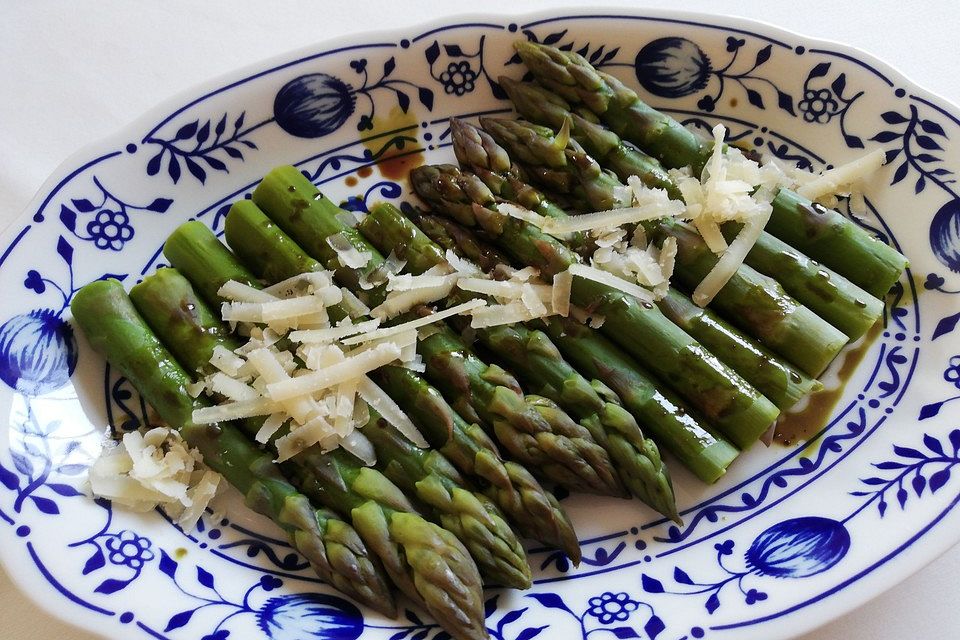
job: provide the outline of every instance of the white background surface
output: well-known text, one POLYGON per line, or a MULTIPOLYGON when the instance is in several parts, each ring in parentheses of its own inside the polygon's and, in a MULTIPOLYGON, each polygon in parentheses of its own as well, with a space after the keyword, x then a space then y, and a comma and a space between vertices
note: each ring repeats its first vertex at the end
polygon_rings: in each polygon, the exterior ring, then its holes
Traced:
MULTIPOLYGON (((11 224, 54 168, 77 149, 114 131, 162 100, 234 68, 333 36, 409 26, 441 16, 469 12, 512 13, 564 6, 565 2, 504 0, 452 1, 355 0, 311 3, 244 1, 202 3, 177 0, 142 2, 107 0, 81 5, 73 2, 0 0, 0 230, 11 224)), ((684 10, 731 14, 765 21, 806 35, 848 43, 883 59, 918 84, 960 105, 960 79, 957 35, 960 31, 960 5, 950 2, 848 0, 785 2, 765 0, 673 0, 667 6, 684 10)), ((960 601, 960 548, 955 548, 934 563, 865 606, 805 637, 801 640, 882 640, 898 638, 927 639, 960 637, 960 607, 946 604, 960 601)), ((0 568, 0 638, 7 640, 89 640, 95 638, 51 618, 21 595, 0 568)), ((621 6, 663 6, 667 3, 621 1, 621 6)), ((615 6, 615 0, 602 2, 578 1, 577 6, 615 6)))

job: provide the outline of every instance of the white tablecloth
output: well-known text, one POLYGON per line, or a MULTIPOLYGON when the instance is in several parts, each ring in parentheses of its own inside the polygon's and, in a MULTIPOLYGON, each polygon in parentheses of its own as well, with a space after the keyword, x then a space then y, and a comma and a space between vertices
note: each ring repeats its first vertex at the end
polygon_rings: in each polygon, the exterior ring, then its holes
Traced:
MULTIPOLYGON (((249 0, 226 2, 129 2, 105 0, 82 5, 64 0, 40 2, 0 1, 0 230, 19 214, 47 176, 68 155, 120 127, 156 103, 199 82, 278 53, 343 34, 413 25, 440 15, 475 12, 512 13, 563 5, 543 0, 428 1, 376 0, 314 3, 268 2, 249 0)), ((690 11, 725 12, 769 22, 811 36, 852 44, 884 59, 921 85, 960 104, 957 38, 960 28, 960 9, 953 2, 836 0, 789 3, 766 0, 676 0, 668 6, 690 11)), ((806 636, 801 640, 861 640, 951 638, 960 633, 960 607, 943 605, 960 600, 960 549, 955 549, 876 600, 806 636)), ((19 593, 0 569, 0 637, 9 640, 88 639, 94 638, 48 616, 19 593)), ((596 5, 609 8, 617 2, 580 0, 578 6, 596 5)), ((656 6, 660 2, 621 3, 656 6)))

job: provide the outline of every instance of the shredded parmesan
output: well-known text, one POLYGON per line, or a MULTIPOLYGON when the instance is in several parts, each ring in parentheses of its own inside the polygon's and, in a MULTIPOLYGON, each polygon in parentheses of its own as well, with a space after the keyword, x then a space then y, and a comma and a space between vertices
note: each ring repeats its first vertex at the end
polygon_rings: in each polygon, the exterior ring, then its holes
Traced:
POLYGON ((365 267, 372 258, 372 254, 368 251, 361 251, 357 249, 343 233, 337 233, 327 238, 326 243, 333 249, 337 256, 338 260, 343 267, 354 269, 359 269, 365 267))
POLYGON ((277 403, 301 396, 305 396, 336 385, 369 372, 399 358, 400 350, 395 344, 383 343, 371 349, 348 358, 321 371, 313 372, 297 377, 273 383, 267 385, 267 390, 270 398, 277 403))
POLYGON ((573 264, 568 268, 571 275, 594 281, 611 287, 636 298, 642 301, 650 302, 654 300, 651 292, 635 284, 614 275, 606 271, 582 264, 573 264))
POLYGON ((800 195, 813 200, 817 200, 825 196, 840 193, 849 193, 850 187, 881 167, 885 161, 885 153, 881 148, 845 164, 824 172, 812 180, 799 187, 797 191, 800 195))
POLYGON ((486 304, 483 300, 475 299, 438 312, 397 325, 378 329, 365 335, 348 338, 343 341, 343 345, 353 345, 373 340, 377 340, 422 327, 462 313, 481 307, 486 304))
POLYGON ((571 293, 573 276, 568 269, 554 276, 551 292, 551 305, 553 312, 564 317, 568 316, 570 308, 570 297, 571 293))
POLYGON ((89 470, 88 480, 91 493, 95 496, 107 499, 134 511, 144 512, 160 507, 186 532, 191 532, 219 486, 220 475, 202 467, 199 453, 187 447, 178 432, 164 427, 158 427, 147 431, 125 433, 121 441, 113 445, 107 445, 89 470))

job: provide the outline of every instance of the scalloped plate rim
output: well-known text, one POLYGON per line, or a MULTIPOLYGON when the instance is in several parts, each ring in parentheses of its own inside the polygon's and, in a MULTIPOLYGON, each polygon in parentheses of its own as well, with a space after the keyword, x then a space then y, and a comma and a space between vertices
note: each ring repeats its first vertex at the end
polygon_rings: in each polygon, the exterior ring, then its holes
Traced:
MULTIPOLYGON (((947 117, 960 124, 960 105, 912 81, 894 65, 858 47, 834 40, 814 37, 762 20, 741 16, 656 8, 598 7, 563 7, 547 10, 496 15, 482 12, 459 13, 395 28, 364 31, 328 38, 267 57, 195 83, 176 92, 99 139, 85 144, 62 161, 41 184, 27 204, 0 232, 0 244, 10 242, 23 227, 33 224, 32 214, 79 165, 123 143, 127 131, 140 131, 143 125, 159 126, 175 116, 178 112, 230 85, 249 80, 260 71, 287 63, 292 64, 305 58, 317 58, 363 40, 363 46, 382 41, 396 41, 409 32, 421 36, 437 28, 469 25, 511 18, 520 28, 565 18, 588 17, 600 20, 620 17, 647 18, 683 24, 689 22, 738 30, 751 28, 764 37, 781 40, 791 37, 834 53, 843 53, 855 63, 864 62, 910 89, 911 94, 922 98, 947 117)), ((893 581, 874 578, 834 589, 845 592, 842 598, 835 593, 824 594, 816 603, 817 620, 811 621, 809 616, 791 619, 794 629, 783 640, 799 637, 829 623, 867 603, 923 569, 960 541, 960 532, 929 535, 951 517, 960 519, 960 514, 948 507, 941 515, 914 536, 927 538, 921 551, 913 539, 890 559, 898 561, 894 568, 903 566, 903 555, 910 550, 915 561, 897 571, 893 581)), ((65 624, 99 635, 94 627, 71 621, 57 600, 45 598, 51 586, 48 582, 20 579, 7 571, 8 579, 40 609, 65 624)), ((738 632, 754 638, 764 626, 740 627, 738 632)), ((872 571, 891 571, 890 561, 872 571)), ((5 259, 5 255, 0 258, 0 269, 5 259)), ((777 617, 792 616, 792 612, 777 617)))

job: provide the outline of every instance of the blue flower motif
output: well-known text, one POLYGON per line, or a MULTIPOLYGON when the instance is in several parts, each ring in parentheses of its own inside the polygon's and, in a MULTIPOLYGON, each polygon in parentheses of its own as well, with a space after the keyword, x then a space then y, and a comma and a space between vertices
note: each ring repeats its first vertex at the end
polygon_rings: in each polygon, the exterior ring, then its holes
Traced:
POLYGON ((358 608, 348 601, 331 595, 314 593, 304 593, 279 596, 268 600, 257 613, 257 619, 260 629, 272 640, 306 640, 312 638, 318 638, 324 640, 355 640, 360 637, 364 627, 363 618, 358 608))
POLYGON ((274 101, 274 116, 280 127, 293 136, 304 138, 315 138, 327 135, 337 130, 354 113, 356 101, 354 90, 340 79, 324 73, 316 73, 298 77, 284 85, 277 94, 274 101))
POLYGON ((110 562, 116 565, 127 566, 135 570, 141 569, 144 563, 154 559, 155 555, 151 548, 152 544, 148 539, 128 530, 124 530, 107 538, 106 545, 110 562))
POLYGON ((270 575, 265 575, 260 578, 260 586, 265 592, 269 592, 275 590, 283 585, 283 581, 280 579, 270 575))
POLYGON ((836 113, 839 105, 832 92, 829 88, 822 88, 820 89, 806 89, 804 93, 804 97, 797 105, 798 110, 802 113, 805 121, 809 122, 824 123, 829 122, 836 113))
MULTIPOLYGON (((13 317, 0 326, 0 379, 15 391, 32 396, 41 395, 64 386, 76 367, 78 354, 72 328, 51 309, 41 309, 13 317)), ((31 271, 25 284, 34 283, 31 271)))
POLYGON ((960 356, 952 356, 949 361, 949 365, 943 375, 945 380, 952 383, 960 390, 960 356))
POLYGON ((752 605, 756 603, 767 599, 769 595, 764 592, 758 591, 757 589, 751 588, 746 592, 745 597, 745 601, 747 605, 752 605))
POLYGON ((46 285, 40 273, 35 270, 29 270, 24 281, 24 286, 38 294, 42 294, 46 289, 46 285))
POLYGON ((706 86, 712 71, 710 59, 695 43, 685 38, 673 37, 656 39, 644 46, 637 55, 635 61, 635 72, 640 83, 646 90, 655 95, 666 98, 677 98, 698 92, 706 86))
POLYGON ((717 551, 719 555, 723 556, 727 556, 733 553, 734 544, 734 540, 727 540, 720 543, 714 544, 714 547, 717 551))
POLYGON ((473 91, 475 87, 475 81, 478 75, 472 68, 468 60, 456 62, 451 62, 445 71, 440 74, 440 80, 447 94, 453 94, 460 96, 473 91))
POLYGON ((759 574, 776 577, 804 578, 823 572, 837 564, 845 555, 849 549, 851 541, 849 534, 842 523, 828 518, 810 516, 788 520, 772 526, 759 535, 746 552, 747 563, 759 574))
POLYGON ((96 247, 100 249, 111 249, 115 251, 120 251, 126 242, 134 236, 134 229, 129 223, 129 216, 122 210, 116 211, 109 209, 103 209, 98 211, 94 219, 87 224, 87 231, 90 235, 96 247))
POLYGON ((954 272, 960 272, 960 199, 950 199, 938 210, 930 224, 929 237, 931 247, 938 260, 954 272))
POLYGON ((640 603, 631 599, 627 593, 616 593, 606 592, 598 596, 588 599, 589 608, 587 614, 597 618, 601 624, 610 624, 616 621, 626 621, 630 614, 638 609, 640 603))

